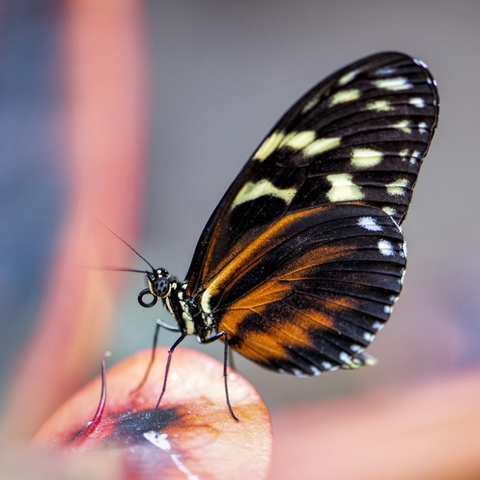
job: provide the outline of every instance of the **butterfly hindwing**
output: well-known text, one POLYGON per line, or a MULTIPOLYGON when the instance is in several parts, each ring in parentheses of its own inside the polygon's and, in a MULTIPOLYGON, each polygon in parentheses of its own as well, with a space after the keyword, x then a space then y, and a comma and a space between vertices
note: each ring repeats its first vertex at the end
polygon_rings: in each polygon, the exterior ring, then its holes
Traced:
POLYGON ((207 289, 204 295, 219 320, 219 328, 227 331, 230 345, 241 353, 267 367, 310 375, 342 364, 351 368, 360 365, 353 360, 369 344, 388 317, 393 303, 400 291, 405 262, 402 231, 389 215, 376 208, 362 205, 340 204, 306 210, 300 214, 284 217, 243 250, 207 289))

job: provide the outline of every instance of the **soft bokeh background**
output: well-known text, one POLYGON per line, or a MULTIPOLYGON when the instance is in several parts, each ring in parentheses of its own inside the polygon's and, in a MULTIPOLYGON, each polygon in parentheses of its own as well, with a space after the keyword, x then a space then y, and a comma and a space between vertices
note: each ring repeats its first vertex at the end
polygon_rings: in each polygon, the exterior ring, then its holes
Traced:
MULTIPOLYGON (((389 323, 368 351, 380 360, 378 366, 354 372, 339 372, 308 380, 273 374, 236 355, 237 368, 254 384, 270 407, 310 399, 333 396, 406 380, 419 380, 480 363, 480 252, 480 202, 478 150, 480 3, 475 0, 331 1, 296 0, 255 2, 178 0, 166 1, 153 0, 146 2, 152 92, 148 175, 144 211, 137 212, 144 225, 142 239, 135 247, 151 262, 183 278, 204 224, 231 181, 281 114, 311 86, 337 69, 361 57, 383 50, 398 50, 425 60, 439 83, 441 102, 440 122, 433 145, 423 167, 404 229, 409 248, 408 269, 404 290, 389 323)), ((65 58, 63 54, 63 3, 59 0, 5 0, 0 3, 0 377, 2 391, 34 323, 40 305, 69 192, 64 176, 63 111, 65 58)), ((141 276, 132 273, 118 309, 114 333, 109 344, 115 361, 150 345, 156 316, 171 322, 167 311, 141 309, 135 298, 144 285, 141 276)), ((222 345, 199 346, 221 359, 222 345)), ((160 343, 170 345, 176 337, 164 331, 160 343)), ((143 263, 132 255, 128 268, 144 268, 143 263)), ((183 344, 196 347, 193 337, 183 344)), ((108 186, 109 175, 99 180, 108 186)), ((112 234, 106 241, 119 242, 112 234)))

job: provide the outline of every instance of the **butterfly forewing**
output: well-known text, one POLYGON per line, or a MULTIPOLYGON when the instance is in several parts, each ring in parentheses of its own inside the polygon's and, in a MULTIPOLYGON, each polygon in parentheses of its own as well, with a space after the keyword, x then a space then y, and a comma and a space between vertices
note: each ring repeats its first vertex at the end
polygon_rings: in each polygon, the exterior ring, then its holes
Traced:
POLYGON ((339 71, 313 88, 288 111, 271 131, 230 187, 204 229, 188 275, 190 293, 199 291, 214 278, 218 271, 233 258, 246 242, 257 236, 279 218, 290 213, 317 206, 343 202, 357 202, 381 208, 400 224, 406 214, 421 163, 430 143, 436 125, 438 113, 438 99, 434 82, 429 72, 421 62, 399 53, 381 53, 359 61, 339 71))
POLYGON ((268 368, 300 374, 316 374, 339 365, 352 369, 367 361, 362 351, 387 319, 400 290, 405 266, 403 238, 398 226, 405 218, 421 163, 433 136, 438 116, 438 98, 434 81, 423 63, 402 54, 389 52, 371 56, 342 69, 314 87, 289 110, 266 137, 228 190, 207 224, 198 243, 187 278, 187 293, 208 315, 212 315, 218 332, 227 331, 230 346, 268 368))

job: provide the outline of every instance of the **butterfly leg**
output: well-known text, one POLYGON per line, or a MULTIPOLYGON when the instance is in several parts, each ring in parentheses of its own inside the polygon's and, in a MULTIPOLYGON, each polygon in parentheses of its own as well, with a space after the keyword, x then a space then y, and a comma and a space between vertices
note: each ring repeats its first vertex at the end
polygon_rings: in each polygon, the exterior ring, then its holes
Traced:
POLYGON ((158 400, 155 408, 158 408, 165 392, 166 391, 166 387, 169 370, 173 352, 178 345, 185 339, 186 335, 185 333, 182 333, 180 337, 179 336, 173 345, 169 348, 168 353, 168 357, 165 371, 164 380, 161 393, 158 400))
POLYGON ((231 369, 237 371, 237 370, 234 359, 233 351, 230 347, 229 352, 229 358, 228 356, 229 361, 229 365, 231 369))
POLYGON ((152 351, 151 357, 148 365, 144 375, 142 379, 138 385, 134 389, 130 391, 130 395, 136 393, 143 387, 147 380, 155 359, 156 350, 160 328, 163 327, 168 330, 177 332, 181 331, 179 327, 174 327, 165 323, 162 320, 158 319, 156 321, 156 325, 153 342, 152 351))
POLYGON ((212 335, 202 340, 202 343, 205 344, 211 343, 223 337, 224 337, 224 364, 223 373, 225 389, 226 399, 227 405, 230 413, 233 419, 237 422, 239 422, 239 419, 235 415, 232 408, 229 397, 228 388, 227 374, 228 354, 229 347, 228 346, 228 338, 227 333, 228 332, 225 331, 212 335))

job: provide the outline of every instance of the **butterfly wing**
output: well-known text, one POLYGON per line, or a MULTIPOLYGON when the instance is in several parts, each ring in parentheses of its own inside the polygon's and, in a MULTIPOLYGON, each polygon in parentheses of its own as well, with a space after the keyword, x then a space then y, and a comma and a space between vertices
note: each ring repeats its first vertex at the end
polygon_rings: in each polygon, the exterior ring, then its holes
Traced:
POLYGON ((402 54, 387 52, 365 58, 337 72, 313 88, 288 111, 267 136, 227 191, 203 231, 187 276, 187 294, 196 299, 205 312, 213 314, 220 330, 228 331, 230 344, 246 356, 270 368, 309 374, 337 365, 355 367, 352 357, 362 364, 360 352, 387 318, 393 302, 399 293, 404 269, 403 238, 398 226, 406 215, 421 162, 429 147, 438 119, 438 97, 434 81, 423 63, 402 54))

